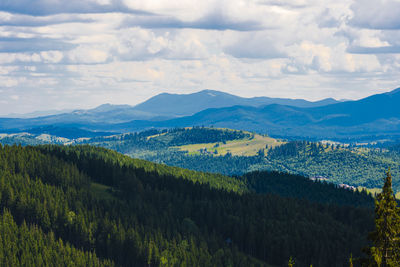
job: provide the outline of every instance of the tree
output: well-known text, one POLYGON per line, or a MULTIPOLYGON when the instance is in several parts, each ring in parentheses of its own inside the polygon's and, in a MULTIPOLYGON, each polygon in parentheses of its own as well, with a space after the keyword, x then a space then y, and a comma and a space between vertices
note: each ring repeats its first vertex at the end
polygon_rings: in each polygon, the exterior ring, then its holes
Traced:
POLYGON ((367 249, 368 259, 364 262, 363 266, 376 266, 383 267, 400 266, 400 257, 399 253, 400 237, 400 210, 397 206, 392 187, 392 178, 389 170, 386 176, 382 192, 377 195, 375 202, 375 231, 370 233, 369 238, 373 243, 372 247, 367 249))
POLYGON ((288 263, 288 267, 293 267, 295 264, 295 262, 292 257, 290 257, 288 263))

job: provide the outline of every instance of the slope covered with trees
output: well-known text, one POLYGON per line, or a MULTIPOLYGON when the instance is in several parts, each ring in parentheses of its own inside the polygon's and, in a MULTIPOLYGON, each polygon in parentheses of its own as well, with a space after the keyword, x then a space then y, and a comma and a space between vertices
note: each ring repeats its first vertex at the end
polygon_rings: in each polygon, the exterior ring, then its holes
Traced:
MULTIPOLYGON (((213 128, 195 127, 191 128, 181 128, 166 130, 160 130, 154 129, 143 132, 87 139, 68 140, 67 143, 78 144, 88 144, 108 148, 133 157, 193 170, 231 175, 241 175, 250 171, 262 170, 277 171, 302 175, 308 177, 323 177, 336 184, 346 184, 357 187, 361 186, 372 189, 382 187, 382 181, 378 178, 391 166, 393 178, 393 186, 396 192, 400 192, 400 155, 397 143, 378 144, 368 147, 357 146, 356 144, 333 144, 305 141, 284 141, 263 137, 258 141, 258 136, 247 132, 213 128), (189 147, 193 147, 195 153, 184 150, 189 147), (251 147, 254 153, 248 153, 251 147), (244 154, 240 152, 248 151, 244 154)), ((32 136, 5 136, 0 141, 4 144, 20 143, 24 145, 31 144, 42 144, 45 142, 58 143, 62 140, 55 138, 45 139, 32 136)))
MULTIPOLYGON (((320 190, 327 190, 327 196, 338 190, 350 200, 345 203, 336 203, 334 196, 329 204, 298 195, 291 198, 283 197, 283 193, 275 189, 269 192, 264 186, 255 186, 256 182, 249 182, 260 178, 233 178, 220 175, 206 174, 169 167, 131 158, 106 149, 87 146, 66 147, 62 146, 45 146, 39 147, 1 146, 0 151, 0 206, 3 220, 14 229, 10 234, 14 240, 20 240, 20 247, 28 246, 28 239, 18 233, 27 231, 29 236, 39 232, 45 244, 55 250, 67 250, 71 258, 77 258, 77 266, 81 262, 94 265, 141 266, 284 266, 292 255, 298 266, 336 266, 345 264, 351 252, 357 256, 366 243, 366 233, 371 231, 373 223, 371 208, 367 205, 351 204, 357 202, 370 201, 367 196, 340 189, 328 189, 329 185, 321 185, 320 190)), ((20 255, 17 248, 2 248, 14 255, 20 255)), ((264 173, 261 179, 269 179, 269 173, 264 173)))
POLYGON ((243 145, 243 151, 247 149, 246 145, 251 142, 242 142, 245 138, 250 139, 247 132, 227 130, 212 128, 195 127, 190 129, 158 130, 153 130, 132 134, 105 138, 99 137, 84 141, 90 144, 109 148, 128 155, 159 163, 200 171, 219 173, 226 175, 241 175, 250 171, 262 170, 277 171, 302 175, 309 177, 323 177, 336 184, 346 184, 354 186, 362 186, 368 188, 381 188, 382 182, 378 177, 391 166, 393 178, 393 188, 400 193, 400 154, 395 144, 387 148, 379 146, 368 148, 351 144, 333 144, 305 141, 299 141, 279 142, 273 146, 269 145, 261 147, 257 155, 244 156, 232 155, 232 153, 221 154, 218 145, 224 142, 237 141, 243 145), (216 147, 211 146, 211 150, 206 153, 187 153, 178 147, 193 144, 212 144, 216 142, 216 147))

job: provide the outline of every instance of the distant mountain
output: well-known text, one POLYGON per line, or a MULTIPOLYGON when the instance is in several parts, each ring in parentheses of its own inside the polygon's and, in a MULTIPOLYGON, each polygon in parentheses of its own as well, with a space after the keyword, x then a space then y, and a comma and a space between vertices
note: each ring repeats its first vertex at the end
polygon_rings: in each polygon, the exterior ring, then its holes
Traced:
POLYGON ((162 117, 158 115, 136 110, 132 106, 126 105, 118 105, 104 104, 93 109, 85 110, 76 110, 71 112, 54 115, 31 118, 0 118, 0 130, 3 132, 13 132, 30 129, 50 126, 65 127, 69 128, 96 129, 98 125, 121 123, 133 120, 149 120, 156 119, 163 120, 171 118, 166 116, 162 117))
POLYGON ((244 98, 223 92, 212 90, 204 90, 202 91, 190 94, 175 94, 163 93, 153 97, 146 101, 134 107, 134 109, 150 113, 163 114, 176 117, 192 115, 203 110, 210 108, 220 108, 238 105, 258 107, 259 106, 273 104, 278 104, 299 107, 314 107, 337 103, 340 103, 334 99, 329 98, 314 102, 301 99, 274 98, 262 97, 244 98))
MULTIPOLYGON (((19 116, 15 115, 9 118, 0 118, 0 132, 17 132, 35 129, 39 130, 44 128, 53 127, 57 127, 57 132, 62 132, 63 127, 67 133, 62 135, 68 138, 77 134, 76 129, 81 129, 85 131, 85 137, 89 135, 93 136, 98 134, 92 134, 86 131, 94 131, 103 130, 115 133, 122 131, 116 128, 112 125, 121 124, 136 120, 145 121, 162 121, 179 117, 189 116, 206 109, 226 107, 237 105, 253 106, 255 107, 273 103, 277 103, 299 107, 311 107, 324 105, 339 102, 333 99, 327 99, 315 102, 311 102, 300 99, 291 99, 260 97, 250 98, 244 98, 217 91, 209 90, 204 90, 199 92, 191 94, 159 94, 136 106, 104 104, 92 109, 84 110, 76 110, 59 114, 48 115, 31 118, 34 113, 19 116)), ((40 114, 48 114, 46 113, 37 113, 40 114)))
POLYGON ((122 105, 104 104, 92 109, 70 110, 55 110, 39 111, 23 114, 10 114, 3 117, 10 118, 18 118, 25 119, 40 118, 41 121, 54 122, 60 121, 67 122, 77 122, 81 121, 90 122, 104 122, 113 123, 124 122, 134 120, 164 120, 170 118, 192 115, 200 111, 210 108, 215 108, 228 107, 236 105, 255 106, 260 106, 270 104, 279 104, 300 107, 313 107, 342 102, 329 98, 313 102, 301 99, 272 98, 266 97, 261 97, 245 98, 222 92, 213 90, 204 90, 199 92, 188 94, 174 94, 162 93, 151 98, 146 101, 135 106, 127 105, 122 105))
POLYGON ((66 113, 74 111, 71 109, 64 109, 62 110, 40 110, 28 113, 11 113, 9 114, 4 116, 4 117, 11 118, 32 118, 44 116, 54 115, 66 113))
POLYGON ((335 138, 344 138, 353 137, 358 138, 376 136, 400 136, 400 88, 391 92, 375 95, 356 101, 351 101, 318 107, 306 108, 275 104, 260 107, 242 106, 208 109, 190 116, 159 122, 134 121, 117 126, 121 129, 135 129, 153 127, 163 127, 210 126, 223 127, 264 132, 274 135, 320 138, 324 137, 335 138))
POLYGON ((153 128, 197 126, 212 126, 261 132, 276 136, 287 137, 297 136, 303 138, 353 138, 357 139, 368 138, 377 139, 390 136, 400 136, 400 88, 390 92, 371 96, 357 101, 338 102, 334 100, 325 100, 318 102, 308 102, 304 100, 277 99, 263 98, 243 98, 221 92, 206 90, 194 94, 180 95, 162 94, 154 97, 143 103, 136 106, 106 104, 90 110, 77 110, 69 113, 26 119, 0 118, 0 131, 6 133, 20 132, 22 131, 39 133, 60 133, 62 137, 70 138, 75 137, 81 132, 87 137, 99 135, 99 132, 113 134, 153 128), (292 103, 292 105, 274 104, 264 104, 268 102, 292 103), (333 104, 317 106, 322 103, 328 103, 333 101, 333 104), (197 110, 212 107, 193 114, 197 110))

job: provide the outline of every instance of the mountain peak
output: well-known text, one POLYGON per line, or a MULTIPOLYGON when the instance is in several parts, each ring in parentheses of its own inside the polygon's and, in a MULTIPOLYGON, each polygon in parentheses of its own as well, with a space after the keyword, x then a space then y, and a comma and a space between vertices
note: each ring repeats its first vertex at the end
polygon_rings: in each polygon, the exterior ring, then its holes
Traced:
POLYGON ((205 89, 203 90, 192 94, 199 94, 212 96, 225 95, 230 95, 230 94, 223 92, 215 90, 207 89, 205 89))
POLYGON ((130 108, 132 106, 126 105, 118 105, 107 103, 100 105, 92 109, 91 111, 104 112, 105 112, 116 109, 126 108, 130 108))

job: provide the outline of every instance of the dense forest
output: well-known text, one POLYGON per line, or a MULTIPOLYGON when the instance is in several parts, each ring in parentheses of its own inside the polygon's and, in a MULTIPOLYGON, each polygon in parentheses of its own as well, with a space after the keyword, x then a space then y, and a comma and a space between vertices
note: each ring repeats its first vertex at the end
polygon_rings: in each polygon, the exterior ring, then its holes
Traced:
POLYGON ((53 146, 32 147, 0 146, 0 185, 1 231, 7 232, 0 243, 3 265, 21 265, 46 261, 50 258, 56 265, 83 266, 205 266, 285 266, 291 256, 298 266, 342 266, 347 264, 350 254, 356 257, 361 256, 361 249, 367 245, 367 233, 373 229, 372 198, 366 194, 337 188, 329 184, 314 182, 304 178, 299 181, 304 187, 292 182, 300 177, 290 176, 280 173, 260 172, 241 177, 235 177, 195 172, 130 158, 106 149, 89 146, 53 146))
POLYGON ((298 153, 298 151, 293 152, 284 150, 285 144, 283 147, 276 150, 271 150, 271 154, 267 153, 263 157, 257 156, 238 156, 226 155, 222 156, 208 155, 189 155, 182 151, 156 151, 150 152, 136 151, 133 156, 140 157, 151 161, 179 167, 228 175, 240 175, 251 171, 262 170, 277 171, 302 175, 308 177, 315 177, 320 176, 326 178, 330 182, 337 184, 343 183, 355 186, 363 186, 369 188, 378 188, 382 187, 382 181, 377 178, 390 167, 393 174, 393 186, 396 192, 400 192, 400 153, 391 151, 383 152, 369 149, 365 150, 354 148, 336 148, 327 150, 323 149, 309 154, 298 153))
POLYGON ((196 143, 211 143, 217 141, 214 137, 223 138, 217 142, 224 142, 232 140, 240 140, 244 138, 251 138, 247 132, 199 127, 188 129, 152 130, 131 134, 106 138, 99 137, 84 141, 90 144, 109 148, 134 157, 165 164, 200 171, 219 173, 226 175, 241 175, 250 171, 263 170, 277 171, 297 174, 309 177, 321 176, 336 184, 348 184, 354 186, 361 186, 369 188, 378 188, 382 187, 382 180, 376 179, 390 167, 393 175, 393 188, 400 193, 400 155, 397 143, 377 144, 366 148, 355 144, 324 144, 319 142, 301 141, 290 141, 281 145, 262 149, 258 155, 250 156, 221 155, 213 153, 201 154, 189 154, 174 147, 196 143))
MULTIPOLYGON (((399 143, 395 141, 365 145, 315 142, 305 141, 294 141, 282 142, 277 146, 266 146, 260 147, 260 153, 248 156, 214 153, 220 144, 244 140, 251 140, 255 135, 248 132, 214 128, 198 127, 188 128, 164 129, 165 130, 152 129, 141 132, 103 137, 95 137, 88 139, 69 140, 66 144, 88 144, 108 148, 133 157, 193 170, 231 175, 241 175, 251 171, 263 170, 276 171, 302 175, 308 177, 323 177, 336 184, 347 184, 356 187, 360 186, 368 188, 381 188, 382 182, 379 178, 390 166, 392 170, 393 186, 396 192, 400 192, 400 154, 399 143), (210 149, 207 153, 188 153, 179 147, 192 144, 207 144, 215 144, 215 148, 210 149)), ((24 145, 30 144, 59 143, 64 139, 46 136, 20 136, 16 135, 1 137, 0 143, 7 144, 20 143, 24 145)), ((244 145, 243 150, 247 149, 244 145)))
POLYGON ((344 183, 357 186, 363 186, 369 188, 382 188, 382 180, 377 178, 389 168, 391 168, 393 177, 393 187, 400 193, 400 154, 393 151, 383 151, 380 149, 356 147, 348 147, 344 148, 339 146, 301 141, 294 141, 270 150, 266 159, 265 169, 273 168, 282 171, 296 173, 308 176, 322 176, 337 184, 344 183))

